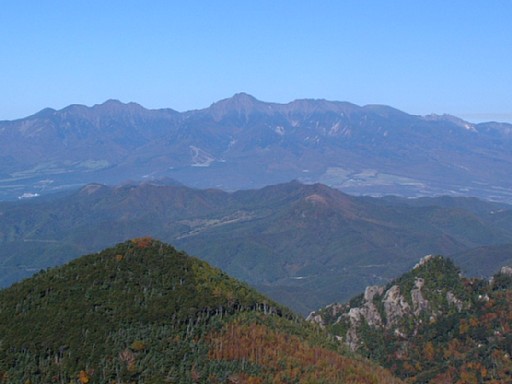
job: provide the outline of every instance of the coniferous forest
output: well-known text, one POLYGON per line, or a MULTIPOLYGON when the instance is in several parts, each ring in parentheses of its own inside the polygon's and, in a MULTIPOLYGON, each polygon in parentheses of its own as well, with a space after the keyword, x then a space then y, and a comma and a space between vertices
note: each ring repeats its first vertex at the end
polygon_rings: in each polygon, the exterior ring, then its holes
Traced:
POLYGON ((342 383, 399 383, 389 372, 351 353, 321 329, 209 265, 150 238, 138 238, 94 254, 82 257, 62 267, 42 271, 35 276, 0 292, 0 383, 342 383))

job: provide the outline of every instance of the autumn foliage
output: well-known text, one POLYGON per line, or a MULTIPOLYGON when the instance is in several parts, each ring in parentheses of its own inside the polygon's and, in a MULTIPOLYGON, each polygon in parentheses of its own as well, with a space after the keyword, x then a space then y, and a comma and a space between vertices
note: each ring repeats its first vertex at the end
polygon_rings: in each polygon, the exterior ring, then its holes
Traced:
MULTIPOLYGON (((386 290, 393 286, 397 287, 411 308, 415 308, 413 293, 418 294, 417 282, 421 279, 421 296, 426 304, 423 310, 405 311, 392 322, 384 326, 370 325, 364 321, 357 325, 359 344, 357 351, 375 360, 395 374, 411 383, 451 384, 486 383, 512 383, 512 275, 500 272, 489 281, 462 277, 457 268, 450 260, 437 256, 387 285, 386 290)), ((327 310, 322 313, 329 331, 346 339, 350 316, 345 315, 353 307, 357 308, 363 300, 363 295, 341 308, 346 312, 341 316, 330 316, 327 310)), ((384 295, 375 295, 373 303, 383 318, 387 315, 385 310, 384 295)))
POLYGON ((143 248, 141 249, 147 248, 151 246, 153 242, 153 240, 151 237, 147 236, 148 237, 144 237, 136 238, 131 240, 134 245, 139 248, 143 248))
POLYGON ((249 324, 235 321, 229 323, 219 332, 211 334, 209 338, 210 348, 208 356, 213 360, 238 361, 249 365, 254 365, 261 368, 263 374, 256 376, 247 375, 239 377, 239 383, 360 383, 396 383, 400 382, 382 368, 369 365, 368 361, 364 362, 345 357, 336 352, 323 347, 310 345, 296 336, 273 330, 265 325, 255 323, 249 324))

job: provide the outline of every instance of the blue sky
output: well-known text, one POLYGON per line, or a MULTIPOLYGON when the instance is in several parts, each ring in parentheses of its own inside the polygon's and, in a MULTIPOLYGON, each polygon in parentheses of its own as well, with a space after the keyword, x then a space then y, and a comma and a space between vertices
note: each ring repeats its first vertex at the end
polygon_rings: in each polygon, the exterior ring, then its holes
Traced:
POLYGON ((287 1, 283 0, 235 1, 96 1, 96 0, 3 1, 0 11, 0 120, 24 117, 47 107, 60 109, 70 104, 94 105, 112 98, 125 102, 134 101, 148 108, 171 108, 181 111, 203 108, 243 90, 261 100, 285 103, 300 98, 319 98, 352 102, 356 104, 387 104, 412 114, 447 113, 463 117, 471 121, 493 120, 512 121, 512 1, 404 0, 387 0, 287 1))

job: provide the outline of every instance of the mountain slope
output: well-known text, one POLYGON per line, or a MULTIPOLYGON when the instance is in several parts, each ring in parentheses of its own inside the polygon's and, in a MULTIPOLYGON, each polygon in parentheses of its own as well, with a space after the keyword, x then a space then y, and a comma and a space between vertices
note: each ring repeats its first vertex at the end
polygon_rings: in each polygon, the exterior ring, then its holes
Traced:
POLYGON ((427 256, 414 269, 385 286, 366 287, 365 293, 354 298, 348 304, 334 304, 310 315, 309 319, 321 324, 334 334, 339 335, 350 348, 376 360, 410 382, 417 383, 475 382, 486 383, 509 382, 512 365, 510 358, 512 342, 510 331, 512 324, 512 268, 504 267, 491 281, 463 278, 450 260, 437 256, 427 256))
POLYGON ((257 188, 294 179, 327 184, 352 193, 400 194, 408 196, 448 194, 483 197, 511 202, 509 171, 511 165, 512 125, 499 123, 471 124, 450 116, 413 116, 389 107, 376 105, 359 106, 345 102, 305 99, 283 104, 262 102, 249 95, 241 93, 215 103, 208 108, 180 113, 170 109, 148 110, 135 103, 124 104, 113 100, 91 107, 73 105, 58 111, 49 109, 23 119, 0 122, 0 197, 7 198, 93 182, 116 183, 126 180, 168 176, 194 187, 204 188, 217 187, 227 190, 257 188))
POLYGON ((491 248, 467 259, 464 252, 483 246, 512 244, 512 223, 509 206, 475 200, 454 200, 443 205, 436 200, 417 206, 410 200, 396 200, 354 197, 320 184, 310 185, 292 182, 260 189, 229 193, 218 190, 199 190, 181 186, 168 186, 149 183, 110 187, 94 184, 55 199, 40 199, 0 204, 0 281, 5 285, 42 268, 59 264, 85 253, 97 251, 110 244, 129 238, 149 235, 172 243, 191 254, 198 255, 230 274, 249 283, 299 312, 306 314, 320 305, 349 298, 369 285, 384 283, 406 271, 423 255, 431 252, 452 255, 469 275, 482 275, 480 265, 485 264, 490 275, 498 270, 506 259, 492 257, 491 248))
POLYGON ((167 382, 194 383, 236 382, 241 383, 286 382, 333 382, 399 383, 389 373, 369 363, 340 355, 325 335, 281 307, 244 285, 202 262, 177 251, 172 247, 149 238, 138 238, 97 253, 82 257, 65 266, 44 272, 0 292, 0 382, 10 383, 15 382, 47 383, 51 382, 108 383, 114 382, 163 383, 167 382))

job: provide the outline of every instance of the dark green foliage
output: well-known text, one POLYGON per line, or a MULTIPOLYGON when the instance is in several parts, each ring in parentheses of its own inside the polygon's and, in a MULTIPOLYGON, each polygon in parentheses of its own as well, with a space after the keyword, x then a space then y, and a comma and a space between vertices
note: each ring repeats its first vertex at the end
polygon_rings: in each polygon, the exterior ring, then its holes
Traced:
POLYGON ((492 282, 492 289, 495 290, 501 290, 512 289, 512 275, 503 273, 498 273, 493 277, 492 282))
MULTIPOLYGON (((393 285, 398 285, 401 292, 410 292, 414 288, 416 279, 423 279, 425 285, 422 289, 423 296, 427 299, 432 306, 433 310, 449 308, 446 295, 449 291, 459 299, 465 300, 469 298, 461 278, 460 271, 450 259, 440 256, 433 256, 430 260, 407 273, 387 285, 386 290, 393 285)), ((411 295, 408 294, 404 296, 412 306, 411 295)))
POLYGON ((355 377, 356 382, 399 383, 390 373, 367 362, 343 356, 344 349, 322 330, 209 265, 150 238, 138 238, 76 260, 63 267, 42 271, 35 276, 0 292, 0 383, 120 383, 257 383, 284 382, 282 378, 287 377, 294 382, 309 382, 308 376, 319 378, 316 382, 345 383, 344 377, 355 377), (369 372, 377 371, 386 381, 368 380, 369 372), (340 369, 328 369, 333 361, 340 369), (235 338, 226 329, 239 332, 235 338), (280 356, 283 360, 276 361, 272 356, 280 356), (258 351, 257 359, 252 355, 252 351, 258 351))
POLYGON ((207 348, 202 340, 207 331, 226 318, 242 311, 257 311, 272 313, 292 319, 293 315, 287 310, 276 305, 243 284, 228 277, 223 273, 162 243, 148 239, 139 239, 123 243, 100 253, 83 257, 63 267, 41 272, 33 278, 17 284, 0 293, 0 373, 8 378, 4 382, 23 382, 30 379, 32 383, 65 382, 76 380, 80 371, 84 371, 96 382, 107 382, 111 380, 147 382, 173 380, 177 382, 191 382, 190 376, 193 369, 206 375, 211 370, 221 369, 209 366, 206 358, 207 348))

